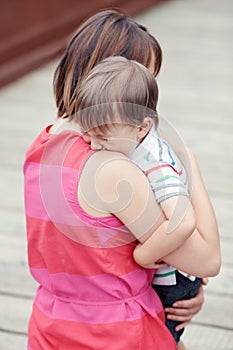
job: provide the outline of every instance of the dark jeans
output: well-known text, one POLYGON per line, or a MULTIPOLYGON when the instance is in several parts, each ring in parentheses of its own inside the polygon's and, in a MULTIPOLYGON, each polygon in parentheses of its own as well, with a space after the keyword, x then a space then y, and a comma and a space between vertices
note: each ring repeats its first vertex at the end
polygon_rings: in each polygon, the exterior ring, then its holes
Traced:
MULTIPOLYGON (((158 295, 162 303, 164 308, 171 307, 173 303, 179 300, 183 300, 193 298, 197 293, 202 280, 201 278, 196 278, 195 281, 192 281, 178 272, 176 270, 176 281, 177 281, 176 285, 165 286, 163 285, 152 285, 154 289, 158 295)), ((179 331, 175 331, 175 327, 179 324, 179 322, 170 320, 166 320, 166 325, 169 329, 175 339, 176 343, 178 343, 183 332, 184 328, 179 331)))

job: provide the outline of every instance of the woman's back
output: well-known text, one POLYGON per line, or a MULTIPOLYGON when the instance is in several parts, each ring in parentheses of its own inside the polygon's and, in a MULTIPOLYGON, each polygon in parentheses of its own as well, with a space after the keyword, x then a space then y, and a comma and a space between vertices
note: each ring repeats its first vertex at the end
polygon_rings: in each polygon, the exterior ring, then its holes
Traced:
POLYGON ((94 153, 77 133, 68 131, 55 135, 49 134, 48 128, 40 134, 28 151, 24 168, 25 178, 25 202, 27 218, 28 250, 30 271, 40 285, 38 289, 29 326, 29 350, 46 349, 109 349, 146 349, 167 350, 177 348, 163 322, 164 316, 161 304, 151 285, 154 270, 141 269, 133 260, 132 253, 137 243, 129 232, 115 216, 93 217, 82 210, 77 199, 77 192, 79 177, 86 160, 94 153))

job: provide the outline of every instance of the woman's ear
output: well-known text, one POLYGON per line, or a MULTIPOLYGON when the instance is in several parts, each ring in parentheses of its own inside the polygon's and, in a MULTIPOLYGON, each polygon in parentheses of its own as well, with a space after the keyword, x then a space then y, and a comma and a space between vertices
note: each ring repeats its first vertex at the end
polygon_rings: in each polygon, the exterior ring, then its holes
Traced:
POLYGON ((137 140, 138 138, 139 143, 145 138, 152 126, 153 122, 151 118, 149 117, 145 117, 143 121, 143 122, 138 129, 137 140))

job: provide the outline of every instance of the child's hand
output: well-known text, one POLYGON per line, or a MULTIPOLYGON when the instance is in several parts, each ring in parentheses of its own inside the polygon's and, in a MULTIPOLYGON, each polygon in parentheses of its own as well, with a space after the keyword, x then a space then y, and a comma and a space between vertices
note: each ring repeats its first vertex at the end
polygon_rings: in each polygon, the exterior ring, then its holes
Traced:
POLYGON ((208 278, 202 278, 202 285, 206 286, 208 283, 208 278))

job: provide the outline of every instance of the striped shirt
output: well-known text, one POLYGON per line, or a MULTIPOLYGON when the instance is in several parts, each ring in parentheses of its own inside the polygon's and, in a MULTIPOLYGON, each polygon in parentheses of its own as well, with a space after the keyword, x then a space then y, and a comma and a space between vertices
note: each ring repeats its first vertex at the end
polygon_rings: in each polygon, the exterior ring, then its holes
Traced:
MULTIPOLYGON (((164 140, 159 132, 153 127, 140 145, 136 149, 131 158, 131 159, 147 176, 157 201, 159 203, 171 197, 183 195, 189 197, 188 188, 188 184, 186 172, 181 162, 169 144, 164 140)), ((153 284, 166 285, 172 285, 176 284, 175 268, 167 264, 165 267, 158 269, 153 280, 153 284)), ((196 278, 180 271, 180 272, 191 280, 195 280, 196 278)))

